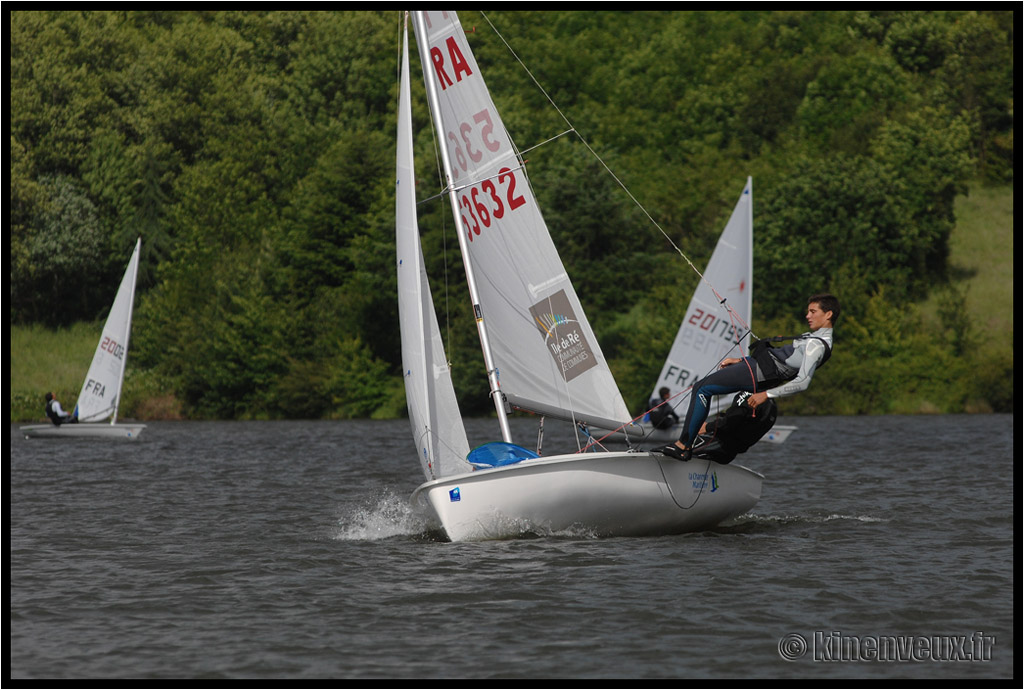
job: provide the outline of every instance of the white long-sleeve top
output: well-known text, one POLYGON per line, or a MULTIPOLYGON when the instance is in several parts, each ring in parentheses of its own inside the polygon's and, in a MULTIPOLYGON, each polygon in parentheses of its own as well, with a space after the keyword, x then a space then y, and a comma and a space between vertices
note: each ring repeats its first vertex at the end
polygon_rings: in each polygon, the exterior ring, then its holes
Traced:
POLYGON ((772 355, 779 361, 779 370, 784 373, 796 372, 795 377, 766 392, 769 398, 779 398, 802 392, 808 388, 814 373, 825 355, 827 346, 821 340, 826 341, 830 350, 833 342, 833 329, 826 327, 804 335, 789 345, 771 350, 772 355))

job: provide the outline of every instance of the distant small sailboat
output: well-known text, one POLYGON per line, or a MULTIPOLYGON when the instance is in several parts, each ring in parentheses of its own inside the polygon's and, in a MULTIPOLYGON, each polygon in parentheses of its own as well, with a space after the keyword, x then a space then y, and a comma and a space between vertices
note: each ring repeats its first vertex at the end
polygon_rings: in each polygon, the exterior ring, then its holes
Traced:
POLYGON ((496 415, 502 439, 470 451, 440 339, 419 243, 414 180, 407 29, 403 38, 396 172, 396 246, 403 361, 409 416, 421 466, 427 481, 414 491, 410 501, 432 514, 451 541, 508 538, 531 532, 550 533, 576 529, 596 536, 633 536, 678 533, 708 528, 746 512, 759 500, 762 476, 744 467, 700 461, 681 462, 656 453, 586 452, 545 457, 513 443, 507 415, 511 407, 612 428, 628 423, 630 416, 554 244, 526 178, 526 171, 494 105, 455 12, 412 12, 432 118, 443 141, 441 156, 496 415))
POLYGON ((77 423, 34 425, 20 427, 20 431, 28 438, 116 438, 137 439, 146 425, 117 423, 117 416, 125 370, 141 244, 138 238, 101 335, 99 342, 76 404, 77 423), (110 423, 104 422, 109 417, 110 423))

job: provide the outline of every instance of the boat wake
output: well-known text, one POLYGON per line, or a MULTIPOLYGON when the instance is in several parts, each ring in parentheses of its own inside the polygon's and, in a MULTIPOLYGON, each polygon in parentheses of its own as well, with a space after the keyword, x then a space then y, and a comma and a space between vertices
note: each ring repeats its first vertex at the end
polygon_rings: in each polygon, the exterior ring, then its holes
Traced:
POLYGON ((744 514, 714 529, 713 531, 741 533, 755 532, 768 529, 820 525, 829 523, 847 521, 862 523, 877 523, 888 522, 888 519, 867 515, 850 515, 840 514, 818 515, 766 515, 744 514))

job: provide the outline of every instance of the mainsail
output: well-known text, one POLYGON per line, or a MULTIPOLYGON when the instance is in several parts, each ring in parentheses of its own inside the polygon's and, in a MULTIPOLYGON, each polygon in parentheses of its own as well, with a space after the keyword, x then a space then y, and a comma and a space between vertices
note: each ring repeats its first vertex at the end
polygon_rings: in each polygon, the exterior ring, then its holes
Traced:
POLYGON ((584 421, 614 428, 630 420, 629 414, 548 231, 529 184, 525 170, 486 87, 455 12, 426 12, 416 26, 425 80, 433 83, 440 111, 435 114, 435 126, 448 151, 461 231, 479 296, 477 318, 486 320, 489 346, 501 391, 512 405, 537 412, 584 421))
POLYGON ((398 292, 404 378, 409 416, 425 476, 429 479, 452 475, 470 469, 465 459, 470 449, 452 385, 423 261, 417 221, 408 58, 408 35, 403 38, 403 56, 399 105, 396 196, 396 240, 398 292))
POLYGON ((661 399, 657 392, 663 387, 668 387, 675 404, 681 399, 675 397, 690 388, 696 381, 716 370, 723 358, 745 356, 749 336, 752 301, 753 222, 752 217, 752 180, 748 177, 745 187, 720 238, 687 310, 651 397, 661 399))
POLYGON ((125 369, 141 243, 140 237, 134 249, 110 311, 90 367, 77 401, 77 413, 80 422, 97 422, 112 416, 111 423, 115 423, 125 369))

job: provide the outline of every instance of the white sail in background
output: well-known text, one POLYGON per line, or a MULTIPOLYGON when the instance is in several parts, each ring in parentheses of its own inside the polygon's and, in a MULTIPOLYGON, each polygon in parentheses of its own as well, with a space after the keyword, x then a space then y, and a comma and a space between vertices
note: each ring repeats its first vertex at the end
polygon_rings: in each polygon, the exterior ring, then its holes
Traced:
POLYGON ((449 149, 459 212, 479 295, 481 314, 487 325, 488 338, 502 392, 514 406, 548 414, 614 427, 629 421, 630 416, 553 243, 529 185, 525 171, 487 89, 455 12, 426 12, 424 24, 428 36, 418 36, 425 80, 434 82, 440 103, 438 136, 449 149))
POLYGON ((745 187, 707 265, 703 280, 699 284, 690 303, 658 380, 650 397, 660 399, 658 392, 662 387, 668 387, 675 406, 685 397, 680 395, 698 380, 717 370, 722 358, 746 356, 752 308, 752 263, 753 259, 752 180, 748 177, 745 187))
POLYGON ((129 262, 102 332, 100 340, 77 402, 78 418, 80 422, 96 422, 111 417, 115 423, 125 369, 141 243, 139 238, 129 262))
POLYGON ((452 384, 424 266, 417 222, 408 56, 408 36, 403 39, 403 57, 399 105, 396 196, 396 234, 397 272, 403 367, 409 416, 423 471, 427 480, 447 476, 471 469, 465 458, 469 451, 466 435, 452 384))

